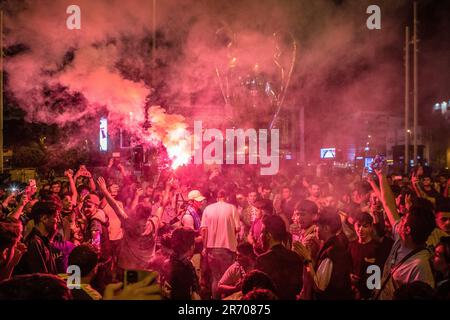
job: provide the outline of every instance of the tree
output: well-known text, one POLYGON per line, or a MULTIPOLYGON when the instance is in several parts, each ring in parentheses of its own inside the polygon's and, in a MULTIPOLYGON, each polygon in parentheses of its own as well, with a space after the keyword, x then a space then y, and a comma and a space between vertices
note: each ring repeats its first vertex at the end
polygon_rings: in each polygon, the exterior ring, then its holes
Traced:
POLYGON ((24 146, 20 146, 13 150, 13 166, 22 168, 27 167, 39 167, 45 163, 46 155, 45 151, 37 143, 33 142, 28 145, 24 146))

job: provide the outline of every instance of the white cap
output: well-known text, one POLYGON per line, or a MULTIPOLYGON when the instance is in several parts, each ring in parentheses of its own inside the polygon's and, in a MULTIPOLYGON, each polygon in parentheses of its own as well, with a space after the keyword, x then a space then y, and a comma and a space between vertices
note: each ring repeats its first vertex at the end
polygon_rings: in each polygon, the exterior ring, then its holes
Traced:
POLYGON ((202 201, 206 199, 200 192, 201 191, 195 190, 193 190, 189 192, 188 197, 189 200, 202 201))

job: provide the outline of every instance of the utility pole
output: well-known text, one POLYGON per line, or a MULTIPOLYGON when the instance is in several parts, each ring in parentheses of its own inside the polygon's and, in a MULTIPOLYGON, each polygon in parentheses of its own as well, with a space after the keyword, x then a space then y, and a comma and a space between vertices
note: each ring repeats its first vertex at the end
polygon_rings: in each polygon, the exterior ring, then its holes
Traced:
POLYGON ((417 155, 418 151, 417 140, 418 131, 417 133, 418 121, 418 42, 417 27, 418 23, 417 18, 417 3, 415 0, 414 5, 414 20, 413 43, 413 87, 414 85, 413 92, 413 106, 414 110, 413 131, 414 137, 413 135, 414 153, 414 165, 418 164, 417 163, 417 155))
POLYGON ((409 92, 410 88, 409 81, 409 70, 410 66, 409 47, 410 43, 409 28, 410 27, 406 26, 405 31, 405 61, 404 59, 405 65, 405 98, 404 102, 405 112, 404 119, 405 123, 404 136, 405 140, 404 151, 404 173, 407 174, 409 167, 409 136, 410 132, 409 125, 409 92))
POLYGON ((302 105, 300 106, 299 115, 299 133, 300 153, 298 158, 298 162, 304 165, 305 161, 305 123, 304 106, 302 105))
POLYGON ((153 16, 152 23, 153 40, 152 45, 152 58, 153 68, 156 68, 156 35, 156 0, 153 0, 153 8, 152 12, 153 16))

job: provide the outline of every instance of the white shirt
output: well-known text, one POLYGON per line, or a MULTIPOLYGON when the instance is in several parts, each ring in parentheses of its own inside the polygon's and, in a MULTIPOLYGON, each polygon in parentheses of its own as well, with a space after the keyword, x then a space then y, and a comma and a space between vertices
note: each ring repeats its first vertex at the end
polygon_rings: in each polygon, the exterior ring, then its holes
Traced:
POLYGON ((207 248, 225 248, 235 252, 237 247, 237 242, 236 233, 239 229, 240 223, 239 216, 234 205, 221 201, 219 201, 206 207, 203 212, 201 223, 201 228, 207 228, 207 248))
MULTIPOLYGON (((106 203, 105 207, 103 209, 104 213, 108 216, 109 221, 109 225, 108 229, 109 233, 109 239, 112 240, 119 240, 123 238, 123 231, 121 225, 121 221, 113 209, 109 204, 110 203, 106 203)), ((116 200, 117 203, 119 207, 123 210, 123 206, 121 202, 116 200)))
MULTIPOLYGON (((430 253, 426 250, 422 250, 406 260, 401 266, 396 269, 390 278, 380 296, 380 300, 391 300, 396 289, 403 284, 419 281, 429 284, 433 288, 435 287, 435 283, 433 274, 430 263, 430 253)), ((384 279, 389 275, 391 268, 396 266, 411 250, 402 245, 398 231, 400 219, 394 224, 393 233, 395 242, 391 250, 391 252, 384 266, 383 279, 381 283, 383 283, 384 279)))

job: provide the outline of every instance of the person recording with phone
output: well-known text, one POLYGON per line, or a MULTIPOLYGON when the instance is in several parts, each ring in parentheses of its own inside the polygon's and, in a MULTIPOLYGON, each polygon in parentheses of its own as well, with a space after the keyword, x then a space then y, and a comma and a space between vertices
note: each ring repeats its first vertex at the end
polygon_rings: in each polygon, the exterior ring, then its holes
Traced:
POLYGON ((88 180, 88 185, 91 192, 95 192, 96 188, 95 182, 90 171, 88 171, 85 165, 80 165, 79 169, 75 174, 73 178, 78 189, 81 185, 85 184, 85 180, 88 180), (79 184, 78 182, 79 178, 83 178, 79 184))

